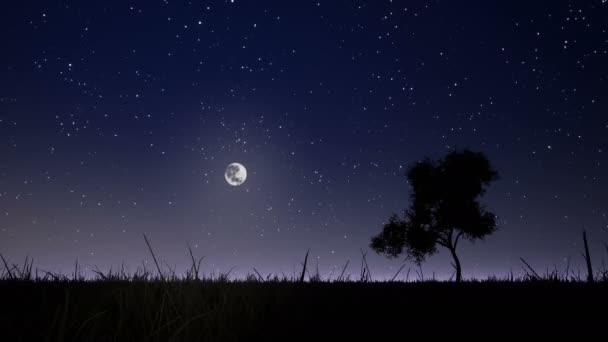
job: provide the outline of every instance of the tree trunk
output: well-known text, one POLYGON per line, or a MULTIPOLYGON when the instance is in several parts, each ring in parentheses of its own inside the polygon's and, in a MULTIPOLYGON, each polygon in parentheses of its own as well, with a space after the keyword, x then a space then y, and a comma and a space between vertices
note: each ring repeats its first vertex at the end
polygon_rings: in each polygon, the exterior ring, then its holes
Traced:
POLYGON ((453 265, 456 271, 456 282, 461 282, 462 278, 462 274, 461 265, 458 256, 457 256, 455 248, 449 248, 450 251, 454 261, 453 265))

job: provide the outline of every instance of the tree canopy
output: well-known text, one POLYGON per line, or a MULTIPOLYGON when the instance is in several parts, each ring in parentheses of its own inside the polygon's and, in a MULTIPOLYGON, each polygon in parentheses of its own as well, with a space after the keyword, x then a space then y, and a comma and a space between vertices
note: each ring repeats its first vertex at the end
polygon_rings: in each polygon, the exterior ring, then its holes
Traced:
POLYGON ((381 233, 372 238, 371 246, 377 253, 392 257, 396 257, 404 253, 418 263, 424 262, 425 258, 437 252, 437 246, 445 247, 450 251, 453 258, 457 281, 461 281, 461 267, 456 251, 459 241, 463 238, 471 241, 482 239, 496 230, 496 216, 479 203, 479 198, 484 195, 489 184, 498 178, 498 173, 491 165, 488 159, 483 153, 466 150, 452 151, 442 159, 434 161, 427 158, 409 167, 406 175, 411 189, 410 206, 405 212, 404 219, 394 214, 385 224, 381 233))

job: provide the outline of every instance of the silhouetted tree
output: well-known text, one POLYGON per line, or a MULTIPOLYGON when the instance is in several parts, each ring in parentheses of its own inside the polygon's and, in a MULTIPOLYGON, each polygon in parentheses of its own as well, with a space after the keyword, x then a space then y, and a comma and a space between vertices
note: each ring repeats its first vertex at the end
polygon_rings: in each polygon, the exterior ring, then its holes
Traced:
POLYGON ((485 193, 487 186, 499 176, 484 154, 467 150, 450 152, 444 158, 437 161, 426 159, 411 166, 406 173, 412 191, 410 198, 410 207, 406 210, 404 220, 394 214, 384 226, 381 233, 372 238, 371 246, 377 253, 392 257, 396 257, 404 253, 419 264, 427 257, 437 252, 437 245, 444 247, 450 251, 456 273, 456 281, 461 281, 462 277, 461 265, 456 252, 461 237, 472 241, 483 238, 496 230, 496 216, 479 203, 478 199, 485 193))

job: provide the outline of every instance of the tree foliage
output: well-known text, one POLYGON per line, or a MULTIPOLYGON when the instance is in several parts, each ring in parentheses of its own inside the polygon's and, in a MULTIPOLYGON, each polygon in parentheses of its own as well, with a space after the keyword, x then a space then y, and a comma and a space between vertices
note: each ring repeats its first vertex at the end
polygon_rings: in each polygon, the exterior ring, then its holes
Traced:
POLYGON ((394 214, 384 226, 381 233, 372 238, 371 246, 376 252, 391 257, 396 257, 404 253, 418 263, 424 261, 426 257, 436 253, 438 245, 447 248, 453 255, 458 281, 461 276, 460 263, 456 254, 456 248, 462 238, 472 241, 482 239, 496 230, 496 216, 479 203, 479 199, 486 191, 487 186, 498 177, 497 171, 492 167, 488 159, 483 153, 466 150, 449 152, 443 159, 435 161, 426 159, 411 166, 406 173, 411 189, 410 206, 405 212, 404 219, 394 214))

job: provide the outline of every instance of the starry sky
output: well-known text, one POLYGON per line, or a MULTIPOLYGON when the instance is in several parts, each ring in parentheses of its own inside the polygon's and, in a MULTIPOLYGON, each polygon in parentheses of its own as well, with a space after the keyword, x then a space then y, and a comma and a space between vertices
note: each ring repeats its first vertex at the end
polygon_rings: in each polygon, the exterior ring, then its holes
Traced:
MULTIPOLYGON (((498 217, 498 231, 483 242, 458 246, 465 278, 521 272, 520 256, 540 270, 547 268, 582 265, 581 230, 587 229, 596 264, 606 256, 603 243, 608 240, 608 6, 607 0, 553 1, 345 1, 266 1, 262 0, 194 1, 58 1, 14 1, 2 5, 0 26, 0 252, 14 263, 30 255, 40 269, 70 273, 77 259, 84 270, 118 268, 123 261, 130 271, 152 262, 141 234, 145 232, 162 262, 183 271, 189 263, 188 242, 197 256, 205 255, 204 272, 232 271, 240 277, 255 268, 262 273, 295 274, 309 247, 312 268, 335 276, 349 259, 348 273, 358 276, 361 253, 392 213, 401 213, 408 205, 409 190, 404 173, 409 165, 425 157, 438 158, 456 147, 485 152, 501 176, 482 200, 498 217), (237 188, 227 184, 223 172, 232 161, 246 165, 247 181, 237 188)), ((404 260, 389 260, 370 251, 368 259, 374 279, 391 277, 404 260)), ((426 276, 450 277, 450 256, 441 251, 422 266, 426 276)))

